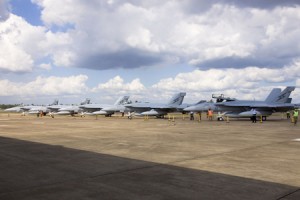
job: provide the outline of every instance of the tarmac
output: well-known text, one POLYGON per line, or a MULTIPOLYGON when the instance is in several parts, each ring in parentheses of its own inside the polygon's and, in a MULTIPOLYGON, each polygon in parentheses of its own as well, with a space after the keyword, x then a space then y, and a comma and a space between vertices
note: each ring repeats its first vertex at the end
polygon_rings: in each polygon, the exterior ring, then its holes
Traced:
POLYGON ((118 199, 139 200, 143 199, 150 200, 214 199, 231 200, 300 200, 300 124, 294 126, 288 119, 282 119, 281 115, 272 116, 267 121, 254 123, 248 120, 208 121, 205 116, 201 121, 185 119, 178 115, 170 120, 166 119, 151 119, 135 118, 130 120, 125 117, 116 116, 107 118, 103 117, 78 117, 62 116, 52 117, 21 116, 17 114, 0 113, 0 200, 47 200, 118 199))

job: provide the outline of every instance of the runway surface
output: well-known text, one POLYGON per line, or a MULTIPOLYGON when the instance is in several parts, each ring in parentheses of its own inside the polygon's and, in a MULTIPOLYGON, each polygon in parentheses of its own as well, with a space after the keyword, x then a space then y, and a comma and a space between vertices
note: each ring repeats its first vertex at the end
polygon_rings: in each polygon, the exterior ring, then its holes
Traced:
POLYGON ((220 199, 237 200, 258 199, 269 200, 277 199, 292 200, 300 199, 300 123, 296 127, 286 119, 282 119, 279 115, 271 117, 268 121, 253 123, 247 120, 209 121, 205 117, 200 121, 190 121, 187 117, 183 120, 181 115, 176 115, 174 122, 167 119, 151 119, 136 118, 131 120, 117 116, 109 118, 88 116, 84 118, 78 117, 58 116, 54 118, 46 117, 38 118, 34 116, 22 116, 15 114, 0 113, 0 199, 10 200, 49 199, 132 199, 220 199))

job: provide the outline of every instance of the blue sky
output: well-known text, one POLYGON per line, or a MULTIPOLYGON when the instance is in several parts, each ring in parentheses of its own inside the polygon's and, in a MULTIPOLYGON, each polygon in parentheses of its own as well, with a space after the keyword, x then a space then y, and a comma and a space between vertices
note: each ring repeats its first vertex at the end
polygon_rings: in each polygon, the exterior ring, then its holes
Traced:
POLYGON ((12 0, 14 1, 10 1, 11 12, 16 15, 21 16, 28 22, 33 25, 38 26, 42 26, 43 24, 44 23, 40 20, 41 10, 37 5, 32 3, 31 0, 12 0))
POLYGON ((176 1, 98 0, 83 1, 79 0, 0 0, 0 103, 49 103, 56 99, 63 103, 76 103, 87 97, 91 98, 92 102, 109 103, 125 93, 133 99, 161 102, 167 101, 175 92, 187 91, 185 102, 195 102, 202 99, 209 100, 214 92, 241 99, 264 99, 273 87, 298 86, 292 96, 294 102, 300 102, 299 88, 300 84, 300 45, 294 41, 299 41, 300 29, 298 25, 300 18, 300 6, 296 0, 278 1, 259 1, 243 2, 236 0, 206 0, 198 1, 194 0, 176 1))

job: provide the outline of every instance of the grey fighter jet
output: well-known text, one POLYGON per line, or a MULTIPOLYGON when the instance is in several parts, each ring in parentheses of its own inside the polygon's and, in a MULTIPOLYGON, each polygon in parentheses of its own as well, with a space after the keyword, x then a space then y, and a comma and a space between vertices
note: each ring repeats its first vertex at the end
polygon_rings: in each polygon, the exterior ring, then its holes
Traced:
POLYGON ((219 112, 223 112, 224 117, 225 116, 239 118, 251 117, 253 112, 252 111, 254 108, 256 111, 258 116, 262 116, 263 121, 267 119, 265 118, 275 112, 285 112, 289 110, 294 109, 295 105, 291 103, 292 98, 288 98, 293 90, 294 91, 295 87, 289 86, 291 87, 286 87, 282 92, 280 88, 274 88, 266 99, 265 101, 260 101, 240 100, 227 98, 221 98, 224 96, 219 96, 216 103, 212 102, 207 102, 201 103, 197 105, 188 107, 184 109, 185 111, 196 112, 205 112, 209 109, 219 112))
POLYGON ((129 103, 129 96, 121 96, 113 105, 107 104, 89 104, 80 106, 80 109, 82 109, 84 113, 84 114, 91 115, 105 115, 107 118, 116 112, 122 112, 124 113, 126 109, 125 105, 129 103))
MULTIPOLYGON (((36 114, 42 112, 43 112, 44 115, 49 112, 49 111, 46 106, 40 105, 42 106, 34 105, 20 105, 22 106, 18 106, 7 109, 4 111, 11 112, 23 112, 23 115, 25 115, 25 113, 30 114, 36 114)), ((56 105, 58 104, 58 100, 53 100, 55 101, 51 104, 49 105, 56 105)))
POLYGON ((52 112, 47 108, 50 106, 58 106, 58 101, 56 98, 53 103, 48 105, 49 106, 31 106, 27 107, 29 106, 22 108, 28 112, 28 114, 37 114, 41 112, 44 114, 42 115, 45 115, 50 112, 52 112))
POLYGON ((134 115, 151 116, 155 116, 159 118, 160 118, 167 114, 171 112, 176 112, 181 108, 180 104, 181 105, 186 94, 185 92, 181 92, 174 95, 167 104, 163 104, 145 103, 134 103, 126 105, 124 106, 129 109, 130 112, 134 112, 136 114, 134 115))
MULTIPOLYGON (((86 98, 85 101, 81 102, 80 105, 79 107, 79 105, 75 105, 63 106, 60 108, 58 108, 57 112, 53 111, 55 112, 52 114, 59 115, 68 115, 75 116, 73 115, 77 114, 81 112, 80 106, 87 105, 91 104, 90 103, 90 99, 88 98, 86 98)), ((55 108, 56 107, 52 107, 52 110, 55 110, 55 108)))

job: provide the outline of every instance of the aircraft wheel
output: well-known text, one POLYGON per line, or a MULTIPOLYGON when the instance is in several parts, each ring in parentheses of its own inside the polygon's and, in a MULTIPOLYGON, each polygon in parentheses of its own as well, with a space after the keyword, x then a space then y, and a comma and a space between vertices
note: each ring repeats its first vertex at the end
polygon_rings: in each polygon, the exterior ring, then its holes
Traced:
POLYGON ((220 121, 224 121, 223 117, 218 117, 217 120, 220 121))

